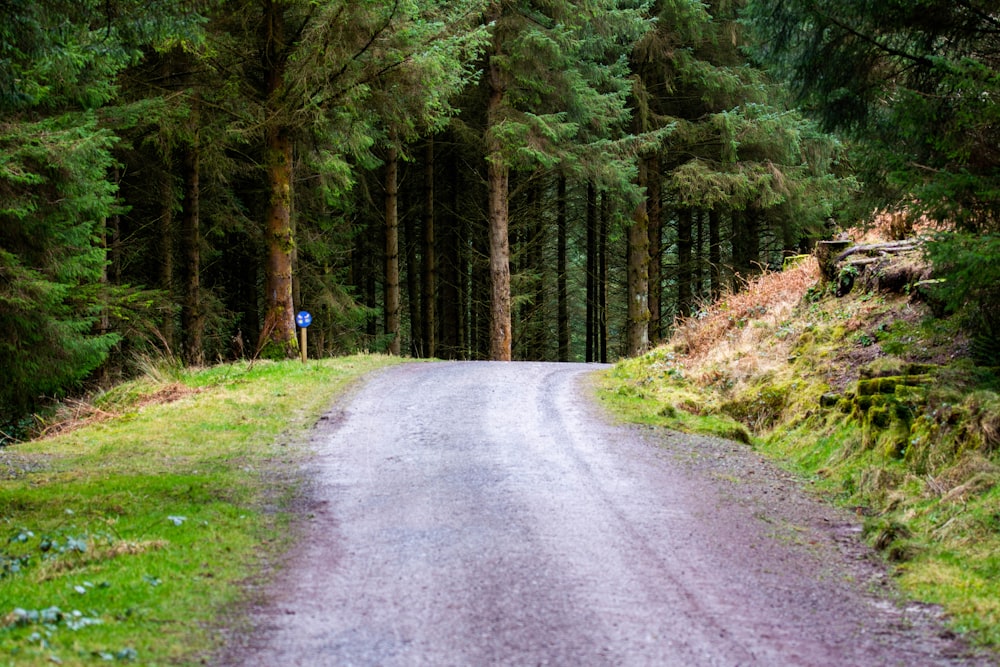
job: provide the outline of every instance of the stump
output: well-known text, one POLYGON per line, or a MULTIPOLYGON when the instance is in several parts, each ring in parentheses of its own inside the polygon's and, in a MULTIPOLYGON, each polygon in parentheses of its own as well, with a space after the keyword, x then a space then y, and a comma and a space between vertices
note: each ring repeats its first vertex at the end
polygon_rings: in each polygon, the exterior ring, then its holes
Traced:
POLYGON ((838 257, 841 253, 852 245, 851 240, 830 240, 817 242, 815 253, 824 282, 829 282, 834 280, 838 277, 839 271, 837 267, 838 257))

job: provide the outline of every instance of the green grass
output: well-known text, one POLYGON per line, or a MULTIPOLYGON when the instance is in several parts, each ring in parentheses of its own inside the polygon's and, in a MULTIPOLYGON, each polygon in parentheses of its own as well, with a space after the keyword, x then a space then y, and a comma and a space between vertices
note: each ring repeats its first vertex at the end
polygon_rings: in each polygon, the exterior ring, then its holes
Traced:
POLYGON ((161 377, 128 383, 94 399, 93 422, 62 434, 0 451, 0 537, 0 664, 77 665, 111 661, 156 665, 197 664, 219 646, 221 628, 245 600, 246 582, 267 578, 266 562, 289 543, 288 501, 295 495, 293 467, 307 452, 303 435, 349 382, 366 372, 395 362, 388 357, 359 356, 335 360, 227 365, 197 371, 169 370, 161 377))
POLYGON ((650 367, 644 359, 622 360, 601 380, 599 398, 617 414, 630 422, 661 427, 691 433, 721 437, 750 443, 750 435, 747 428, 719 410, 713 398, 698 392, 683 378, 662 371, 654 364, 650 367))

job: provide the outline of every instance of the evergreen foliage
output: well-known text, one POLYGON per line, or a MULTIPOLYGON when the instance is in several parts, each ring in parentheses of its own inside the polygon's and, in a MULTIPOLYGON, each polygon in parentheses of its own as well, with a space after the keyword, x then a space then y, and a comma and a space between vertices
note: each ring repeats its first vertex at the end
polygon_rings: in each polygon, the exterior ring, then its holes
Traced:
MULTIPOLYGON (((490 297, 489 358, 511 359, 518 284, 535 285, 538 267, 524 267, 532 273, 512 277, 511 235, 517 233, 518 220, 511 217, 511 197, 522 178, 527 184, 558 169, 574 173, 592 172, 621 185, 620 192, 624 197, 635 190, 630 185, 635 153, 627 136, 629 77, 626 55, 633 41, 648 28, 644 4, 621 0, 536 2, 522 0, 493 3, 484 15, 492 36, 483 67, 482 83, 472 104, 480 105, 462 115, 458 130, 482 146, 480 159, 485 161, 487 244, 490 297)), ((540 294, 527 296, 537 305, 540 294)))
POLYGON ((126 293, 105 287, 105 220, 114 213, 114 184, 108 179, 116 136, 101 124, 96 109, 115 98, 115 74, 141 57, 140 47, 187 37, 197 32, 197 17, 186 12, 168 11, 161 3, 119 2, 11 2, 0 7, 0 183, 0 322, 0 362, 8 379, 0 391, 0 424, 36 406, 41 396, 63 395, 103 362, 120 335, 109 331, 114 295, 126 293))
POLYGON ((994 4, 977 0, 956 3, 941 0, 873 2, 867 0, 775 3, 751 1, 749 17, 759 38, 756 42, 760 56, 787 74, 801 100, 830 127, 850 129, 865 140, 868 179, 889 189, 916 211, 973 230, 995 228, 1000 220, 996 192, 1000 112, 994 98, 1000 93, 1000 50, 994 4))
POLYGON ((928 245, 928 255, 938 271, 947 277, 946 282, 934 284, 926 288, 950 311, 964 311, 966 326, 973 335, 972 352, 975 359, 983 365, 996 367, 1000 360, 1000 235, 994 233, 981 235, 959 232, 939 235, 936 242, 928 245))
POLYGON ((943 290, 951 306, 968 301, 974 309, 993 312, 998 306, 996 290, 983 290, 980 283, 1000 283, 991 237, 1000 229, 1000 152, 996 149, 1000 142, 1000 44, 995 3, 978 0, 955 2, 941 0, 873 2, 867 0, 766 2, 751 0, 748 15, 756 35, 757 55, 788 77, 800 100, 830 127, 848 129, 858 141, 861 166, 872 208, 904 208, 915 218, 921 215, 958 231, 984 236, 984 243, 970 244, 967 235, 946 233, 938 236, 931 254, 940 273, 948 280, 943 290), (979 265, 975 278, 966 268, 979 265))
POLYGON ((0 290, 0 362, 7 380, 0 389, 0 420, 12 419, 43 395, 61 394, 101 364, 117 336, 95 330, 102 309, 99 285, 104 267, 104 254, 100 239, 103 223, 113 204, 113 188, 106 178, 113 138, 108 132, 98 130, 93 113, 68 114, 31 123, 7 124, 0 135, 0 290))
POLYGON ((672 127, 653 155, 660 169, 649 177, 661 179, 662 200, 650 203, 650 211, 661 211, 662 221, 651 222, 652 252, 663 254, 664 273, 652 282, 651 291, 662 290, 662 296, 651 296, 654 323, 690 313, 697 302, 718 296, 725 281, 734 286, 764 266, 780 266, 783 256, 807 250, 812 242, 826 234, 828 219, 842 215, 854 185, 844 164, 845 146, 789 105, 786 91, 763 71, 750 65, 745 57, 746 35, 737 19, 742 3, 724 2, 702 3, 666 0, 657 3, 658 19, 655 29, 637 45, 632 60, 640 85, 635 96, 640 127, 672 127), (706 254, 711 269, 705 272, 706 254))

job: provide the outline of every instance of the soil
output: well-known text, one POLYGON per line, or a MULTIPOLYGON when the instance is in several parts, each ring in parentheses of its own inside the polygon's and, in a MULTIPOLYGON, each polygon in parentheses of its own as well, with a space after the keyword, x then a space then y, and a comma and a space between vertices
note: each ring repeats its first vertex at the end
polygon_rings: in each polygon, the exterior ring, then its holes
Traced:
POLYGON ((879 558, 859 541, 859 518, 816 501, 796 479, 759 458, 749 447, 727 441, 613 424, 596 403, 588 365, 468 362, 400 365, 372 377, 350 400, 316 427, 299 506, 301 539, 271 580, 250 593, 257 602, 213 665, 818 665, 890 666, 996 665, 995 657, 974 650, 944 627, 939 610, 902 599, 879 558))

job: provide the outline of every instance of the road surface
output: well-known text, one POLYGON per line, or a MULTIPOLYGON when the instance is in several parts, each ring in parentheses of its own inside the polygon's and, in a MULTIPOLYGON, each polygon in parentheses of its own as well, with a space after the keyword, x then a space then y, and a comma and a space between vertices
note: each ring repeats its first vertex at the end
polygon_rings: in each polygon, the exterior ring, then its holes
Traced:
POLYGON ((933 609, 894 601, 885 574, 859 542, 854 520, 811 499, 788 477, 739 444, 612 424, 593 399, 592 365, 458 362, 402 365, 374 375, 316 428, 309 468, 301 541, 251 612, 250 627, 234 636, 220 663, 237 665, 477 665, 766 666, 987 665, 941 627, 933 609))

